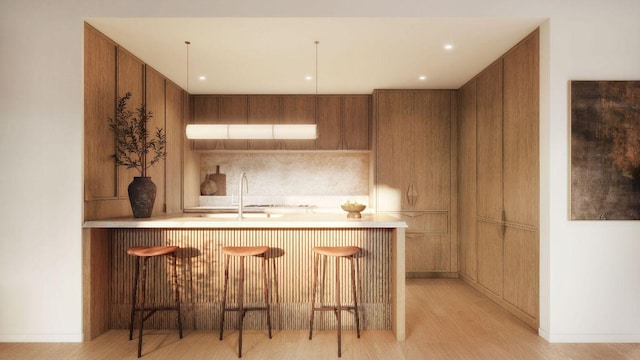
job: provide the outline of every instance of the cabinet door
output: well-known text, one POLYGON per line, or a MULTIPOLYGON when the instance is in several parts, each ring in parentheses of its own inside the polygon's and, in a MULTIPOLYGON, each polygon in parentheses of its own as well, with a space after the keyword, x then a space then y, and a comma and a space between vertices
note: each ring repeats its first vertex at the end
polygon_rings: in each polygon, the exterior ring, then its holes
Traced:
MULTIPOLYGON (((254 96, 249 96, 248 119, 248 124, 275 124, 280 123, 282 108, 282 97, 273 95, 256 95, 254 96)), ((249 140, 249 150, 272 150, 276 149, 276 142, 272 140, 249 140)))
MULTIPOLYGON (((219 122, 223 124, 246 124, 248 115, 248 100, 246 95, 235 95, 231 96, 219 96, 219 122)), ((246 150, 248 146, 247 140, 241 139, 234 139, 232 140, 223 140, 221 146, 223 150, 246 150)))
POLYGON ((498 60, 477 76, 476 82, 477 100, 477 189, 478 193, 477 202, 477 216, 495 221, 502 221, 503 185, 502 116, 502 60, 498 60))
POLYGON ((521 224, 538 225, 538 180, 539 176, 538 125, 539 121, 538 40, 538 32, 517 46, 504 57, 504 205, 507 221, 521 224))
MULTIPOLYGON (((285 124, 315 124, 316 120, 315 114, 316 110, 315 97, 307 95, 291 95, 282 97, 282 117, 280 123, 285 124)), ((280 148, 284 150, 313 150, 315 147, 315 139, 313 140, 280 140, 281 143, 280 148)))
POLYGON ((508 301, 533 318, 538 319, 538 281, 539 237, 538 224, 539 220, 538 189, 539 170, 538 137, 539 110, 538 59, 538 31, 529 37, 504 56, 504 205, 506 221, 506 230, 504 255, 505 267, 504 297, 508 301))
MULTIPOLYGON (((145 78, 146 80, 146 92, 145 90, 147 111, 152 112, 153 116, 148 123, 148 129, 151 137, 155 133, 157 128, 165 128, 165 78, 160 73, 148 66, 145 66, 146 72, 145 78)), ((157 191, 153 209, 154 214, 160 214, 165 212, 165 160, 160 160, 147 170, 147 176, 150 176, 157 187, 157 191)), ((149 152, 147 160, 149 163, 152 159, 153 153, 149 152)), ((129 182, 133 181, 132 177, 129 182)))
MULTIPOLYGON (((197 95, 193 97, 193 124, 217 124, 221 123, 219 115, 220 101, 219 96, 210 95, 197 95)), ((210 140, 198 139, 193 141, 193 150, 206 150, 223 149, 223 140, 215 139, 210 140)))
POLYGON ((342 97, 329 95, 325 96, 318 96, 316 101, 317 103, 317 115, 318 137, 316 140, 316 149, 321 150, 339 150, 342 142, 342 97))
POLYGON ((490 290, 499 297, 502 297, 503 283, 503 239, 502 230, 503 228, 501 224, 478 221, 477 226, 478 254, 478 282, 490 290))
POLYGON ((355 95, 351 96, 343 96, 342 128, 342 144, 341 149, 346 150, 365 150, 369 149, 369 132, 370 116, 369 112, 370 106, 370 96, 366 95, 355 95))
POLYGON ((377 211, 397 211, 403 209, 411 209, 407 198, 413 169, 414 149, 413 113, 414 99, 412 92, 391 91, 387 92, 383 91, 376 94, 377 110, 376 188, 377 194, 377 211))
POLYGON ((459 256, 460 272, 472 279, 477 281, 477 249, 476 226, 476 83, 474 79, 458 91, 459 108, 458 117, 458 134, 459 138, 458 145, 458 212, 459 256))
POLYGON ((433 235, 421 233, 406 233, 406 272, 445 272, 450 270, 450 245, 448 235, 433 235))
POLYGON ((450 208, 451 172, 451 93, 447 91, 420 91, 414 93, 414 109, 413 144, 414 160, 412 166, 412 173, 411 184, 415 190, 415 202, 409 205, 412 209, 421 210, 446 210, 450 208))
POLYGON ((538 298, 539 264, 538 260, 539 256, 538 235, 537 231, 510 227, 506 227, 504 242, 504 298, 510 303, 529 315, 534 318, 538 318, 538 298))

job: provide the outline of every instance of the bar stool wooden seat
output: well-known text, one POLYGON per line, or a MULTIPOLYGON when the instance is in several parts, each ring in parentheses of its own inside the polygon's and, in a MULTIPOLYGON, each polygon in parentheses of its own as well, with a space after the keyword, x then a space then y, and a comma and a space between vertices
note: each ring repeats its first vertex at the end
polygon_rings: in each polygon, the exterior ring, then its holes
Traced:
POLYGON ((242 339, 243 323, 244 317, 247 311, 252 311, 259 310, 266 311, 267 315, 267 320, 269 339, 272 339, 271 330, 271 321, 268 297, 268 284, 266 272, 266 254, 269 250, 269 247, 263 246, 256 246, 252 247, 223 247, 221 252, 225 255, 224 274, 224 285, 220 326, 220 333, 219 340, 223 339, 224 322, 225 312, 230 311, 239 311, 238 322, 239 334, 238 357, 242 358, 242 339), (262 268, 264 285, 265 307, 244 307, 244 285, 245 257, 249 256, 262 257, 262 268), (238 300, 238 306, 234 308, 228 308, 226 303, 228 284, 229 270, 229 261, 231 256, 239 257, 240 261, 240 273, 237 296, 238 300))
POLYGON ((314 247, 313 251, 315 255, 314 264, 314 274, 311 307, 310 324, 309 341, 312 337, 314 317, 315 311, 332 311, 336 314, 338 337, 338 356, 341 357, 341 311, 345 311, 353 310, 355 314, 357 337, 360 338, 360 334, 355 277, 354 256, 362 250, 358 247, 354 246, 345 246, 341 247, 314 247), (318 267, 320 256, 335 258, 336 272, 335 291, 335 305, 316 306, 316 294, 318 274, 318 267), (351 285, 354 302, 353 306, 342 306, 340 296, 340 258, 349 259, 351 267, 351 285))
POLYGON ((180 313, 180 303, 176 261, 177 256, 178 246, 162 246, 148 247, 145 246, 141 247, 132 247, 127 250, 127 254, 136 257, 135 270, 135 278, 132 299, 131 318, 129 340, 133 339, 133 326, 136 312, 140 312, 138 347, 138 358, 141 357, 143 331, 143 322, 150 317, 157 311, 164 311, 169 310, 177 312, 177 318, 180 338, 184 337, 183 336, 181 314, 180 313), (152 257, 166 256, 172 257, 172 273, 174 289, 175 302, 174 306, 159 306, 151 307, 145 306, 146 287, 147 265, 148 259, 152 257), (138 281, 140 277, 140 264, 142 261, 142 267, 140 301, 138 305, 137 299, 138 281))

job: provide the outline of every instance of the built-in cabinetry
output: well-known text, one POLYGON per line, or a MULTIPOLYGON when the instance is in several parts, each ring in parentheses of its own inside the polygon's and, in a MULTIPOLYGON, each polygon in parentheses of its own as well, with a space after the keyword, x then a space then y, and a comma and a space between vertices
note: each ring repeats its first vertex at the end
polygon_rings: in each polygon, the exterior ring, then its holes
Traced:
POLYGON ((370 95, 197 95, 193 98, 193 123, 200 124, 311 124, 316 123, 318 127, 318 138, 314 140, 192 140, 194 150, 369 150, 370 95))
POLYGON ((134 176, 141 176, 137 170, 116 166, 113 156, 115 149, 114 136, 108 125, 108 118, 114 118, 117 98, 123 96, 128 92, 132 93, 128 106, 132 110, 144 103, 153 116, 149 121, 149 129, 164 128, 167 138, 167 158, 151 167, 148 172, 157 187, 154 214, 182 209, 183 122, 185 111, 185 92, 162 75, 89 25, 85 24, 84 68, 85 134, 85 179, 84 183, 85 219, 88 220, 131 215, 131 209, 128 198, 127 188, 134 176))
POLYGON ((455 158, 455 123, 457 104, 456 91, 442 90, 375 90, 373 96, 375 127, 375 204, 378 212, 391 214, 407 222, 409 226, 406 233, 406 270, 409 276, 431 273, 455 273, 457 269, 457 246, 455 231, 455 193, 456 189, 455 158))
POLYGON ((539 36, 537 30, 475 77, 459 90, 459 204, 460 272, 463 279, 480 290, 534 328, 538 327, 539 191, 538 129, 539 119, 539 36))

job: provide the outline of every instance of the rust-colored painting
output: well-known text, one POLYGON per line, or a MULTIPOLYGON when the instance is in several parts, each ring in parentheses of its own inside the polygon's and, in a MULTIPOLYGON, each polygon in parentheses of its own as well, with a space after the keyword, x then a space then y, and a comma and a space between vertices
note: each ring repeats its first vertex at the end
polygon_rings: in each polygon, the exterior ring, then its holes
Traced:
POLYGON ((571 81, 571 219, 576 220, 631 220, 640 219, 640 81, 571 81))

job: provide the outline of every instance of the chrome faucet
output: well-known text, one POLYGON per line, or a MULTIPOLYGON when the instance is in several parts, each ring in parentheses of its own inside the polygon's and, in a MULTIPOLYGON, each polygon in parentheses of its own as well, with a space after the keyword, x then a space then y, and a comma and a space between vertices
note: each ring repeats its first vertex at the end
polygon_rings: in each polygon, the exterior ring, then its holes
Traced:
POLYGON ((246 188, 246 192, 248 192, 248 180, 247 176, 245 172, 242 172, 240 177, 239 186, 239 191, 238 214, 239 219, 243 219, 244 196, 243 189, 243 184, 247 186, 244 187, 246 188))

